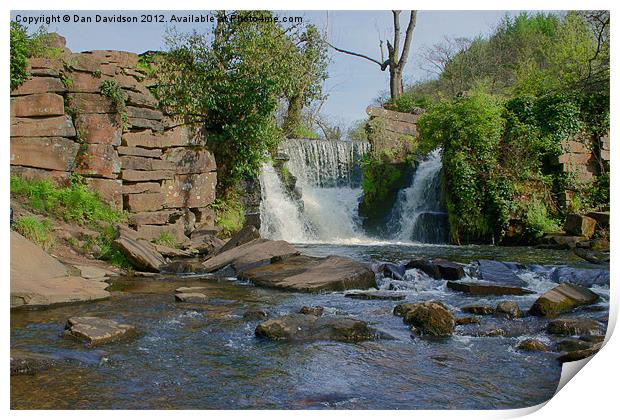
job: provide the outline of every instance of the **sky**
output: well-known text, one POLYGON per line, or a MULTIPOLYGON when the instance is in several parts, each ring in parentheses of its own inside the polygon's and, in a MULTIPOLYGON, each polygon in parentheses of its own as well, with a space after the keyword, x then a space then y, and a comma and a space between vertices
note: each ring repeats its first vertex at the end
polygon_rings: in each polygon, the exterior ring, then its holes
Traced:
MULTIPOLYGON (((67 47, 74 52, 100 49, 119 50, 141 53, 145 51, 165 49, 164 35, 171 26, 175 26, 178 31, 185 32, 195 29, 202 31, 208 29, 205 23, 170 23, 171 14, 186 16, 200 12, 175 11, 169 12, 151 11, 147 13, 163 13, 166 23, 96 23, 94 16, 98 14, 107 16, 121 13, 125 16, 141 16, 143 11, 86 11, 71 13, 69 23, 55 22, 43 26, 50 32, 57 32, 67 39, 67 47), (87 23, 73 22, 74 14, 93 17, 93 22, 87 23)), ((381 92, 387 91, 389 86, 389 71, 381 72, 378 65, 369 61, 333 51, 330 54, 329 77, 323 90, 329 95, 321 111, 333 122, 344 127, 366 117, 365 110, 381 92)), ((405 72, 405 81, 425 80, 431 76, 423 69, 421 53, 424 49, 442 41, 445 37, 472 37, 489 34, 506 14, 513 15, 519 12, 493 11, 419 11, 409 58, 405 72)), ((274 13, 281 16, 302 16, 305 22, 310 22, 326 33, 332 45, 380 59, 379 39, 392 39, 392 12, 387 11, 283 11, 274 13)), ((62 16, 67 12, 59 11, 11 11, 11 18, 38 17, 62 16)), ((403 39, 409 16, 408 11, 401 12, 401 29, 403 39)), ((41 23, 25 25, 34 31, 41 23)))

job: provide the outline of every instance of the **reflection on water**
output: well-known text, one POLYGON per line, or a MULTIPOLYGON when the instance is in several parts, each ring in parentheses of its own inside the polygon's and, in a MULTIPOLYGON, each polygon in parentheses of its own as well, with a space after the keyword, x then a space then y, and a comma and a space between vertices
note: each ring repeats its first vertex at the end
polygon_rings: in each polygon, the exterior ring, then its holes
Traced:
MULTIPOLYGON (((155 280, 116 280, 111 300, 42 310, 13 312, 11 319, 11 346, 70 360, 33 376, 15 376, 11 378, 11 407, 16 408, 149 408, 153 409, 176 408, 273 408, 412 409, 453 408, 468 409, 517 408, 542 403, 553 395, 561 372, 556 353, 521 353, 512 349, 523 336, 542 336, 545 322, 532 318, 508 321, 485 316, 481 328, 503 327, 514 332, 511 337, 474 337, 467 335, 473 326, 460 327, 454 337, 440 340, 412 339, 401 319, 392 315, 393 302, 346 299, 343 293, 303 294, 264 289, 232 280, 213 277, 188 279, 179 277, 155 280), (328 312, 354 316, 372 323, 373 327, 391 334, 396 339, 352 344, 325 342, 292 344, 263 341, 254 336, 255 321, 245 321, 242 314, 249 309, 265 309, 272 317, 296 311, 303 305, 324 305, 328 312), (93 350, 58 336, 67 318, 76 315, 102 316, 135 325, 142 333, 136 340, 111 344, 93 350), (183 304, 174 301, 173 290, 179 286, 207 285, 208 304, 183 304)), ((408 302, 436 298, 447 303, 457 314, 461 305, 484 302, 494 304, 498 299, 481 299, 447 291, 442 281, 418 278, 406 292, 408 302)), ((409 258, 415 251, 371 248, 341 248, 336 251, 366 258, 394 260, 409 258)), ((333 247, 306 246, 303 251, 312 254, 335 253, 333 247)), ((517 297, 524 309, 536 296, 517 297)), ((547 253, 545 258, 561 260, 562 254, 547 253)), ((443 256, 449 247, 431 247, 443 256)), ((600 317, 603 312, 591 311, 584 316, 600 317)), ((471 253, 483 253, 482 248, 471 253)))

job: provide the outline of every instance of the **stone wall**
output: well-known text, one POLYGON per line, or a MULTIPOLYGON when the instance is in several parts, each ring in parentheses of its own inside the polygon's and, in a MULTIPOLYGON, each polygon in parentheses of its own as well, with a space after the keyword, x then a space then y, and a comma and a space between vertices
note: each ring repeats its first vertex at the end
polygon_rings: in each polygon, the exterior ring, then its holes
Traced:
POLYGON ((28 178, 47 178, 58 184, 68 183, 71 173, 82 175, 85 183, 116 209, 127 211, 129 224, 145 239, 155 239, 165 230, 182 243, 195 228, 213 229, 214 213, 208 206, 215 199, 216 163, 213 155, 206 147, 207 134, 199 128, 180 124, 167 117, 158 108, 158 103, 149 90, 152 82, 138 66, 139 55, 120 51, 93 51, 72 54, 64 45, 64 39, 56 35, 55 42, 65 50, 62 56, 56 59, 34 58, 29 60, 31 78, 11 92, 11 173, 28 178), (125 100, 125 125, 113 101, 100 93, 101 82, 113 78, 120 87, 125 100))
POLYGON ((403 113, 375 107, 368 107, 366 111, 369 116, 369 121, 367 127, 369 141, 372 147, 372 153, 384 161, 399 162, 405 161, 410 153, 415 149, 415 138, 417 134, 416 122, 424 110, 418 108, 417 113, 403 113))

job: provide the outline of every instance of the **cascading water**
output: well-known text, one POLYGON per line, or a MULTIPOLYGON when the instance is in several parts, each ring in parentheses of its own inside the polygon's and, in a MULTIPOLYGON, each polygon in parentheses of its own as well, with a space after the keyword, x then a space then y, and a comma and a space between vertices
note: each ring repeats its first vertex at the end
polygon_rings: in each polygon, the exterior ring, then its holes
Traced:
POLYGON ((360 142, 291 139, 282 143, 279 150, 290 158, 285 165, 289 172, 298 179, 296 185, 301 195, 300 203, 295 203, 295 198, 286 192, 274 168, 269 164, 265 164, 260 178, 263 199, 261 203, 261 235, 268 238, 283 239, 293 242, 354 242, 364 240, 364 235, 360 232, 357 214, 358 203, 361 196, 361 173, 358 160, 371 148, 367 142, 360 142))
POLYGON ((426 243, 448 243, 448 231, 447 214, 441 204, 441 170, 442 166, 441 153, 438 149, 429 154, 427 159, 419 163, 410 186, 400 191, 398 198, 392 213, 392 224, 396 224, 396 238, 400 241, 412 241, 426 243))

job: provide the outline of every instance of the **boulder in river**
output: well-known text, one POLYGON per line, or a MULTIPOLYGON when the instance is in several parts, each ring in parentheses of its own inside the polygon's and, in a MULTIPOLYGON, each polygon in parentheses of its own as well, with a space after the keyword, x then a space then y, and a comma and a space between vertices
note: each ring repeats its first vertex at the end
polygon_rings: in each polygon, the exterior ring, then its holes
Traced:
POLYGON ((163 257, 156 249, 153 244, 143 239, 139 239, 136 232, 128 228, 120 226, 117 239, 114 241, 114 245, 138 268, 145 271, 159 272, 161 267, 166 263, 163 257))
POLYGON ((581 360, 594 355, 602 348, 602 343, 597 343, 586 349, 572 351, 562 354, 557 358, 560 363, 572 362, 573 361, 581 360))
POLYGON ((537 299, 529 310, 529 314, 541 316, 551 316, 566 312, 583 305, 588 305, 595 302, 600 298, 597 294, 584 287, 571 284, 562 284, 546 292, 537 299))
POLYGON ((306 341, 329 340, 348 342, 356 342, 374 339, 379 336, 376 330, 370 328, 366 322, 352 318, 344 317, 318 317, 313 315, 299 314, 291 314, 263 322, 257 326, 255 332, 256 336, 266 338, 277 341, 306 341))
POLYGON ((523 287, 527 286, 527 283, 515 274, 515 270, 518 269, 518 265, 513 263, 508 263, 492 260, 478 260, 480 273, 482 280, 492 283, 518 287, 523 287))
POLYGON ((116 341, 126 338, 132 337, 136 335, 136 328, 130 325, 118 323, 112 320, 89 316, 75 317, 69 318, 66 324, 64 332, 62 334, 64 337, 71 338, 84 342, 91 347, 116 341))
POLYGON ((243 319, 246 320, 259 320, 267 317, 268 313, 264 310, 260 309, 251 309, 246 311, 243 315, 243 319))
POLYGON ((609 269, 595 268, 579 268, 563 266, 555 267, 550 276, 550 280, 556 283, 568 283, 585 287, 591 287, 594 285, 610 285, 610 273, 609 269))
POLYGON ((353 292, 345 294, 345 297, 361 300, 394 300, 392 301, 404 300, 406 296, 405 294, 392 292, 390 291, 381 290, 379 291, 373 291, 353 292))
POLYGON ((465 276, 464 267, 462 264, 457 263, 443 259, 433 259, 431 260, 423 258, 418 258, 409 261, 406 265, 406 269, 417 269, 422 271, 434 279, 457 280, 465 276))
POLYGON ((476 324, 480 324, 480 318, 475 316, 466 316, 464 317, 460 317, 455 319, 455 325, 465 325, 476 324))
POLYGON ((533 291, 519 287, 502 285, 493 283, 481 282, 466 282, 448 281, 447 286, 449 289, 474 295, 522 295, 535 293, 533 291))
POLYGON ((561 341, 557 343, 556 348, 557 352, 570 352, 578 350, 583 350, 588 349, 592 347, 593 343, 585 340, 570 338, 561 341))
POLYGON ((304 306, 300 309, 299 314, 313 315, 318 317, 322 316, 324 312, 324 308, 320 306, 313 307, 311 306, 304 306))
POLYGON ((403 280, 406 272, 406 268, 404 265, 400 265, 387 262, 389 263, 382 263, 377 266, 376 269, 377 272, 382 274, 383 277, 390 278, 396 280, 403 280))
POLYGON ((523 317, 523 314, 518 305, 515 301, 502 301, 497 304, 495 311, 496 314, 510 319, 523 317))
MULTIPOLYGON (((406 306, 402 306, 398 313, 403 313, 403 321, 408 324, 413 326, 420 335, 441 336, 448 336, 452 335, 455 325, 454 315, 442 304, 436 301, 427 301, 421 303, 409 304, 406 306)), ((397 312, 395 307, 395 313, 397 312)))
POLYGON ((203 229, 193 231, 190 237, 191 241, 189 246, 193 249, 200 255, 213 255, 219 252, 226 242, 219 238, 218 238, 213 230, 203 229))
POLYGON ((478 315, 486 315, 493 314, 494 310, 492 306, 486 305, 468 305, 461 308, 462 312, 470 313, 478 315))
POLYGON ((600 324, 596 321, 591 319, 555 319, 557 320, 550 321, 547 327, 547 332, 550 334, 567 336, 586 335, 599 335, 604 334, 604 331, 600 324))
POLYGON ((582 248, 574 248, 574 253, 578 256, 591 263, 596 264, 605 264, 610 262, 610 254, 607 252, 603 252, 590 249, 582 248))
POLYGON ((230 265, 235 272, 238 272, 293 256, 299 253, 292 245, 285 241, 272 241, 264 239, 256 239, 249 242, 229 250, 222 252, 207 260, 203 264, 206 272, 213 272, 230 265))
POLYGON ((208 297, 205 294, 197 292, 186 292, 182 293, 175 293, 175 300, 180 302, 189 303, 205 303, 208 301, 208 297))
POLYGON ((517 348, 520 350, 527 351, 546 352, 550 350, 547 345, 541 341, 537 339, 532 338, 528 338, 518 343, 517 348))
POLYGON ((376 287, 375 274, 368 266, 347 257, 333 256, 322 258, 298 255, 280 261, 243 271, 238 274, 239 278, 250 281, 259 286, 306 292, 339 291, 353 289, 366 289, 376 287))
POLYGON ((595 231, 597 223, 595 219, 587 216, 572 213, 567 215, 565 221, 564 225, 564 229, 567 233, 578 236, 582 236, 588 239, 592 237, 595 231))

